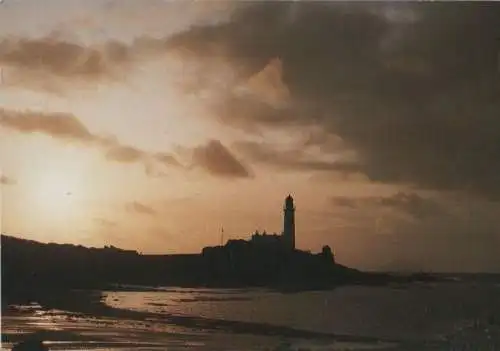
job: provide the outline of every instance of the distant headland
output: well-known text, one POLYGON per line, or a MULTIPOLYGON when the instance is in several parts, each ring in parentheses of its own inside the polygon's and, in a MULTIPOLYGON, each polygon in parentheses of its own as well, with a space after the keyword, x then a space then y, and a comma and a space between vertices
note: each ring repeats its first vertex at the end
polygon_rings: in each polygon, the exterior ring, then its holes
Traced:
POLYGON ((417 276, 409 278, 395 277, 381 273, 367 273, 338 264, 330 247, 324 246, 322 251, 316 254, 295 249, 295 209, 293 197, 289 195, 285 198, 283 221, 283 231, 280 235, 255 232, 250 240, 230 240, 224 245, 204 248, 200 254, 152 255, 142 255, 135 251, 123 250, 108 245, 103 248, 88 248, 78 245, 43 243, 2 235, 1 239, 2 267, 2 295, 6 301, 23 297, 29 299, 31 295, 44 290, 65 289, 109 289, 131 285, 226 288, 263 287, 287 291, 318 289, 326 289, 345 284, 384 284, 391 281, 403 282, 413 280, 417 276))

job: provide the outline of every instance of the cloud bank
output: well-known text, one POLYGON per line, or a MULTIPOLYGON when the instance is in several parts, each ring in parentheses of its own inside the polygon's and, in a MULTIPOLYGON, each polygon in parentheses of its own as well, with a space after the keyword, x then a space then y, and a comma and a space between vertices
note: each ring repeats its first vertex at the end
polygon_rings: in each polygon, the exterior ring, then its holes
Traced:
POLYGON ((40 133, 65 142, 77 142, 90 147, 95 147, 101 151, 107 160, 124 164, 142 164, 147 175, 152 176, 164 175, 160 169, 167 167, 178 169, 200 168, 210 175, 233 178, 250 177, 249 170, 218 140, 209 141, 206 145, 201 145, 192 149, 187 150, 192 156, 192 167, 184 166, 174 154, 166 152, 150 152, 131 145, 124 145, 115 138, 105 137, 92 133, 73 115, 69 113, 44 113, 32 111, 17 111, 0 108, 0 126, 23 133, 40 133))
POLYGON ((500 199, 500 125, 497 117, 500 113, 500 74, 498 64, 498 47, 500 6, 492 3, 487 6, 475 3, 358 4, 305 2, 258 2, 239 7, 229 23, 192 28, 169 39, 168 46, 205 65, 207 70, 218 67, 212 61, 223 61, 230 64, 241 79, 247 79, 261 72, 274 60, 279 59, 283 82, 293 101, 291 105, 278 107, 253 95, 241 94, 235 89, 225 90, 215 107, 215 116, 250 132, 257 127, 290 128, 321 125, 324 134, 339 136, 358 156, 357 165, 371 180, 393 184, 400 183, 440 190, 456 190, 496 199, 500 199))

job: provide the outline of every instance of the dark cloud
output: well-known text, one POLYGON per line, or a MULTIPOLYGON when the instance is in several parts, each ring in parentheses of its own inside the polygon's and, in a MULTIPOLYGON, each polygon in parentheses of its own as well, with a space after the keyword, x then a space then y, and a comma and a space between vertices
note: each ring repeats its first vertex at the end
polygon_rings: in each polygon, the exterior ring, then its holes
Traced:
MULTIPOLYGON (((498 204, 481 202, 475 203, 468 203, 463 200, 459 206, 453 206, 444 202, 443 204, 448 210, 447 215, 421 217, 418 221, 407 221, 402 218, 398 219, 392 218, 394 231, 391 237, 394 245, 385 258, 410 259, 419 264, 421 269, 429 270, 473 272, 498 270, 500 262, 497 249, 500 242, 498 217, 499 209, 498 204)), ((393 265, 393 269, 398 267, 393 265)))
POLYGON ((0 175, 0 185, 14 185, 16 184, 16 180, 12 178, 5 175, 0 175))
POLYGON ((248 168, 244 165, 218 140, 210 140, 207 144, 194 148, 192 155, 194 165, 202 168, 209 173, 216 176, 226 177, 243 178, 252 177, 248 168))
MULTIPOLYGON (((360 167, 357 163, 342 158, 340 153, 336 162, 314 159, 310 156, 305 154, 303 149, 298 149, 280 150, 272 144, 244 141, 234 143, 235 149, 252 161, 266 164, 281 170, 304 171, 327 171, 347 173, 355 173, 360 171, 360 167)), ((304 143, 308 143, 307 139, 304 143)))
POLYGON ((221 100, 211 103, 210 109, 216 119, 224 124, 242 129, 248 132, 259 134, 264 128, 273 127, 277 128, 281 127, 306 125, 305 121, 296 118, 292 118, 292 114, 297 113, 288 107, 275 107, 252 96, 239 96, 235 94, 228 94, 221 100))
POLYGON ((381 198, 380 203, 382 206, 394 208, 405 212, 419 219, 431 216, 442 216, 446 214, 445 209, 436 201, 430 198, 424 198, 415 193, 408 193, 400 192, 390 197, 381 198))
POLYGON ((157 213, 157 211, 151 207, 143 204, 136 201, 126 204, 126 210, 129 212, 136 213, 144 215, 155 216, 157 213))
POLYGON ((423 197, 415 193, 399 192, 393 195, 385 197, 377 196, 357 197, 335 196, 330 199, 336 206, 345 207, 358 210, 375 206, 383 208, 391 208, 411 216, 417 219, 422 219, 434 216, 446 216, 448 212, 443 204, 432 198, 427 197, 423 197))
POLYGON ((245 65, 241 65, 237 68, 240 76, 248 76, 264 66, 274 51, 275 37, 274 33, 268 31, 270 23, 274 20, 276 15, 279 11, 279 7, 269 3, 265 8, 242 6, 242 11, 236 11, 235 20, 229 23, 225 22, 215 26, 194 26, 187 31, 176 34, 166 40, 166 47, 170 52, 174 52, 186 59, 192 58, 193 54, 202 57, 209 62, 220 62, 229 63, 241 60, 245 60, 245 65), (258 22, 264 25, 260 27, 258 22), (249 45, 250 41, 254 45, 249 45))
POLYGON ((235 13, 231 22, 207 27, 195 27, 172 38, 169 45, 177 50, 184 49, 184 55, 215 58, 229 62, 242 77, 249 77, 259 72, 276 56, 282 61, 282 78, 294 101, 293 112, 277 113, 267 105, 247 99, 237 99, 230 93, 222 116, 246 128, 260 125, 281 127, 313 124, 323 126, 325 133, 339 136, 358 153, 358 164, 370 179, 390 183, 410 183, 424 188, 461 190, 495 198, 500 198, 500 121, 500 74, 498 65, 500 5, 476 3, 424 3, 404 4, 396 3, 358 4, 310 2, 258 2, 244 5, 235 13))
POLYGON ((462 195, 452 194, 445 196, 436 193, 430 194, 404 192, 385 196, 336 196, 332 198, 332 206, 325 206, 330 212, 323 220, 346 221, 350 227, 345 229, 340 226, 334 229, 329 227, 322 236, 323 242, 330 240, 332 244, 352 265, 374 269, 392 270, 396 271, 404 269, 449 272, 465 272, 498 271, 499 263, 498 250, 500 227, 498 219, 500 204, 462 195), (332 235, 336 240, 331 240, 332 235))

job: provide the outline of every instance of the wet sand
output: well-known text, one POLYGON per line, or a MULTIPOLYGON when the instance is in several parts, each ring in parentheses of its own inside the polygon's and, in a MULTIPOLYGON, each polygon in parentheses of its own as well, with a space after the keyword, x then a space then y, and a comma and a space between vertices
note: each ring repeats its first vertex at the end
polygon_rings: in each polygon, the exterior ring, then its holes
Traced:
POLYGON ((73 291, 61 293, 44 294, 39 305, 9 307, 2 312, 2 349, 10 349, 13 344, 25 339, 27 334, 37 334, 50 349, 59 350, 82 349, 101 350, 105 349, 122 350, 186 349, 219 350, 270 350, 323 349, 334 350, 352 345, 352 349, 392 349, 395 343, 376 339, 319 333, 263 324, 209 319, 185 316, 172 316, 124 310, 109 307, 101 301, 102 294, 98 291, 73 291))

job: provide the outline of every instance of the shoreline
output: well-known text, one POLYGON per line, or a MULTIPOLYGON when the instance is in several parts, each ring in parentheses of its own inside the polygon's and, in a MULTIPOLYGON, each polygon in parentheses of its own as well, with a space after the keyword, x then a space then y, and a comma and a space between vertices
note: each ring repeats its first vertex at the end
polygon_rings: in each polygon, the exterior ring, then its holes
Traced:
MULTIPOLYGON (((372 343, 385 342, 399 342, 395 340, 382 340, 372 337, 341 335, 303 330, 282 326, 271 325, 262 323, 246 322, 217 319, 211 319, 194 316, 167 315, 149 312, 142 312, 119 309, 108 306, 101 301, 104 291, 96 290, 66 290, 47 292, 32 301, 38 303, 44 311, 57 310, 64 311, 74 314, 97 318, 108 318, 120 320, 138 321, 142 322, 147 321, 158 323, 167 326, 181 327, 190 330, 201 330, 209 332, 220 332, 230 334, 279 337, 299 339, 311 339, 336 342, 368 342, 372 343)), ((16 314, 16 307, 7 307, 2 311, 2 315, 9 316, 16 314)), ((15 302, 11 301, 10 306, 19 306, 15 302)))

